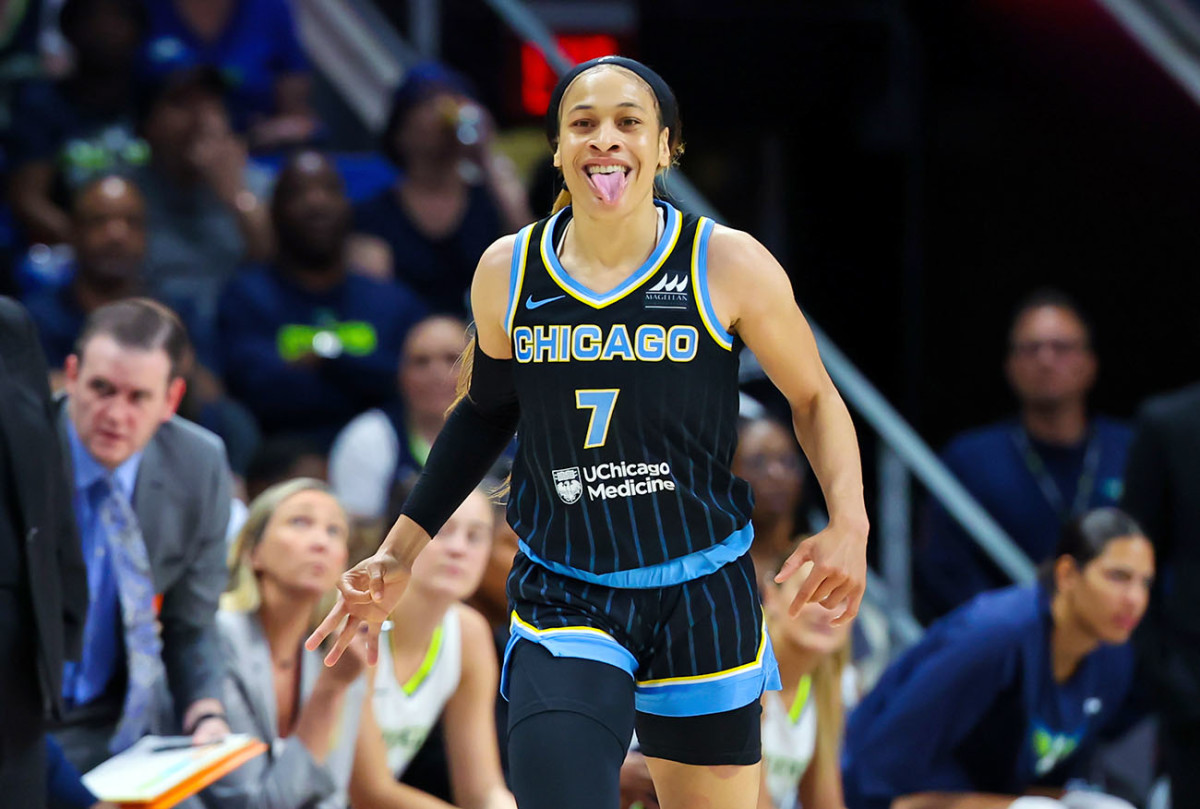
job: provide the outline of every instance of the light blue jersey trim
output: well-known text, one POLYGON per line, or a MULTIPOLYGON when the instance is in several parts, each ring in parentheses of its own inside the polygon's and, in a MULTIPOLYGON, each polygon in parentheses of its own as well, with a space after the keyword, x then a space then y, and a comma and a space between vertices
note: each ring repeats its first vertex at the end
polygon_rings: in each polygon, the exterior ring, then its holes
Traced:
POLYGON ((528 225, 519 231, 514 245, 510 268, 510 280, 509 301, 504 323, 507 334, 511 337, 516 313, 520 303, 520 295, 522 291, 528 246, 533 225, 528 225))
POLYGON ((541 558, 532 551, 523 539, 519 541, 519 548, 530 560, 558 574, 590 583, 617 588, 640 589, 660 588, 684 583, 712 573, 724 565, 737 559, 749 550, 754 536, 752 524, 748 523, 718 543, 699 551, 652 566, 602 574, 593 573, 541 558))
POLYGON ((665 211, 663 236, 642 266, 620 285, 606 293, 597 293, 577 281, 563 268, 552 243, 555 226, 566 209, 555 214, 547 223, 542 233, 540 252, 547 270, 554 281, 569 295, 593 308, 602 308, 623 298, 650 279, 658 270, 672 252, 681 233, 682 217, 678 210, 669 204, 655 199, 655 203, 665 211))
POLYGON ((678 717, 694 716, 733 710, 749 704, 759 699, 765 690, 780 690, 782 686, 776 661, 770 641, 764 630, 764 641, 762 653, 752 666, 739 668, 728 673, 635 684, 635 706, 638 711, 661 716, 678 717))
POLYGON ((714 225, 712 220, 703 218, 698 226, 695 247, 693 253, 693 284, 699 305, 700 314, 707 331, 719 345, 727 350, 732 350, 734 337, 721 325, 711 301, 707 277, 708 266, 707 257, 708 244, 714 225))
POLYGON ((521 620, 514 612, 510 622, 510 636, 506 645, 501 673, 500 692, 508 699, 508 671, 512 651, 519 640, 524 639, 541 645, 556 657, 587 659, 608 664, 624 671, 632 678, 638 666, 636 657, 611 636, 601 630, 590 627, 569 627, 540 630, 521 620))

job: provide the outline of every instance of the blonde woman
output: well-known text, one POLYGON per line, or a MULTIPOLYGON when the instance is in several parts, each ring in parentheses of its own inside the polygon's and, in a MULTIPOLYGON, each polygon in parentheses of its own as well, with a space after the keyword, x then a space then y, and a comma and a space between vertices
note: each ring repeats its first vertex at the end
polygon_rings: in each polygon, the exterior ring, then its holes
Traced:
POLYGON ((758 809, 844 809, 838 749, 844 722, 842 690, 844 672, 849 659, 849 625, 833 623, 839 612, 811 602, 804 604, 793 620, 787 614, 806 570, 801 568, 799 575, 777 585, 769 575, 762 580, 762 596, 766 622, 780 670, 783 691, 767 691, 763 697, 763 787, 759 793, 758 809))
POLYGON ((440 716, 444 721, 446 749, 455 804, 466 809, 515 809, 516 805, 506 787, 501 769, 494 711, 498 682, 498 662, 491 629, 483 615, 462 603, 479 585, 490 556, 497 512, 483 488, 474 490, 443 526, 414 567, 412 581, 403 594, 381 636, 381 654, 374 674, 373 711, 365 712, 349 791, 354 807, 393 807, 397 809, 433 809, 447 805, 433 796, 393 779, 401 776, 440 716))
POLYGON ((347 805, 347 788, 354 760, 359 724, 367 696, 360 642, 335 667, 322 666, 320 652, 308 652, 301 645, 324 598, 330 594, 347 563, 348 519, 341 505, 322 481, 301 477, 272 486, 255 498, 231 552, 231 589, 224 597, 217 617, 226 667, 225 705, 231 730, 254 735, 269 743, 268 750, 204 792, 204 803, 213 809, 297 809, 301 807, 342 808, 347 805))

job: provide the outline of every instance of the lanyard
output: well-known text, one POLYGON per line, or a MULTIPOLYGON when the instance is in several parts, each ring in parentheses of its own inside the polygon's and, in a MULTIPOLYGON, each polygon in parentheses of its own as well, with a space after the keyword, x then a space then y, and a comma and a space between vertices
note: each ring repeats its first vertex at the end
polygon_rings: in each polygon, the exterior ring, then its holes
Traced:
POLYGON ((1100 457, 1100 440, 1097 430, 1091 430, 1073 502, 1068 512, 1062 494, 1053 478, 1049 473, 1042 458, 1033 447, 1026 430, 1019 425, 1014 431, 1014 440, 1026 466, 1047 501, 1063 523, 1085 510, 1095 487, 1100 457))

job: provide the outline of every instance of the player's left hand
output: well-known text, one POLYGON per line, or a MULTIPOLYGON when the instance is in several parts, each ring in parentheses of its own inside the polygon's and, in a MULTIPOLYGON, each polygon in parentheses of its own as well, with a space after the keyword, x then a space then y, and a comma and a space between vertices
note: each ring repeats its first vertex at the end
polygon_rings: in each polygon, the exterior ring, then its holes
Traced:
POLYGON ((826 529, 802 541, 786 561, 774 579, 778 584, 790 578, 806 562, 812 562, 812 567, 789 608, 789 615, 794 618, 806 602, 817 602, 830 609, 838 609, 843 603, 846 607, 832 623, 836 626, 849 622, 857 615, 866 586, 866 551, 867 529, 865 524, 861 527, 844 527, 831 523, 826 529))

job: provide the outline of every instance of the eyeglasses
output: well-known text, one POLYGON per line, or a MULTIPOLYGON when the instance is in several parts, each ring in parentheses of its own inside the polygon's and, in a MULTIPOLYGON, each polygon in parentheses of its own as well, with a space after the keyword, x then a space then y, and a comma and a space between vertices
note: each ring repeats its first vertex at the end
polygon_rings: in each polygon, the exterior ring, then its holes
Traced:
POLYGON ((1011 350, 1014 355, 1023 358, 1032 358, 1038 356, 1043 349, 1047 349, 1054 356, 1061 357, 1083 351, 1087 346, 1086 342, 1082 340, 1052 339, 1015 342, 1011 346, 1011 350))

